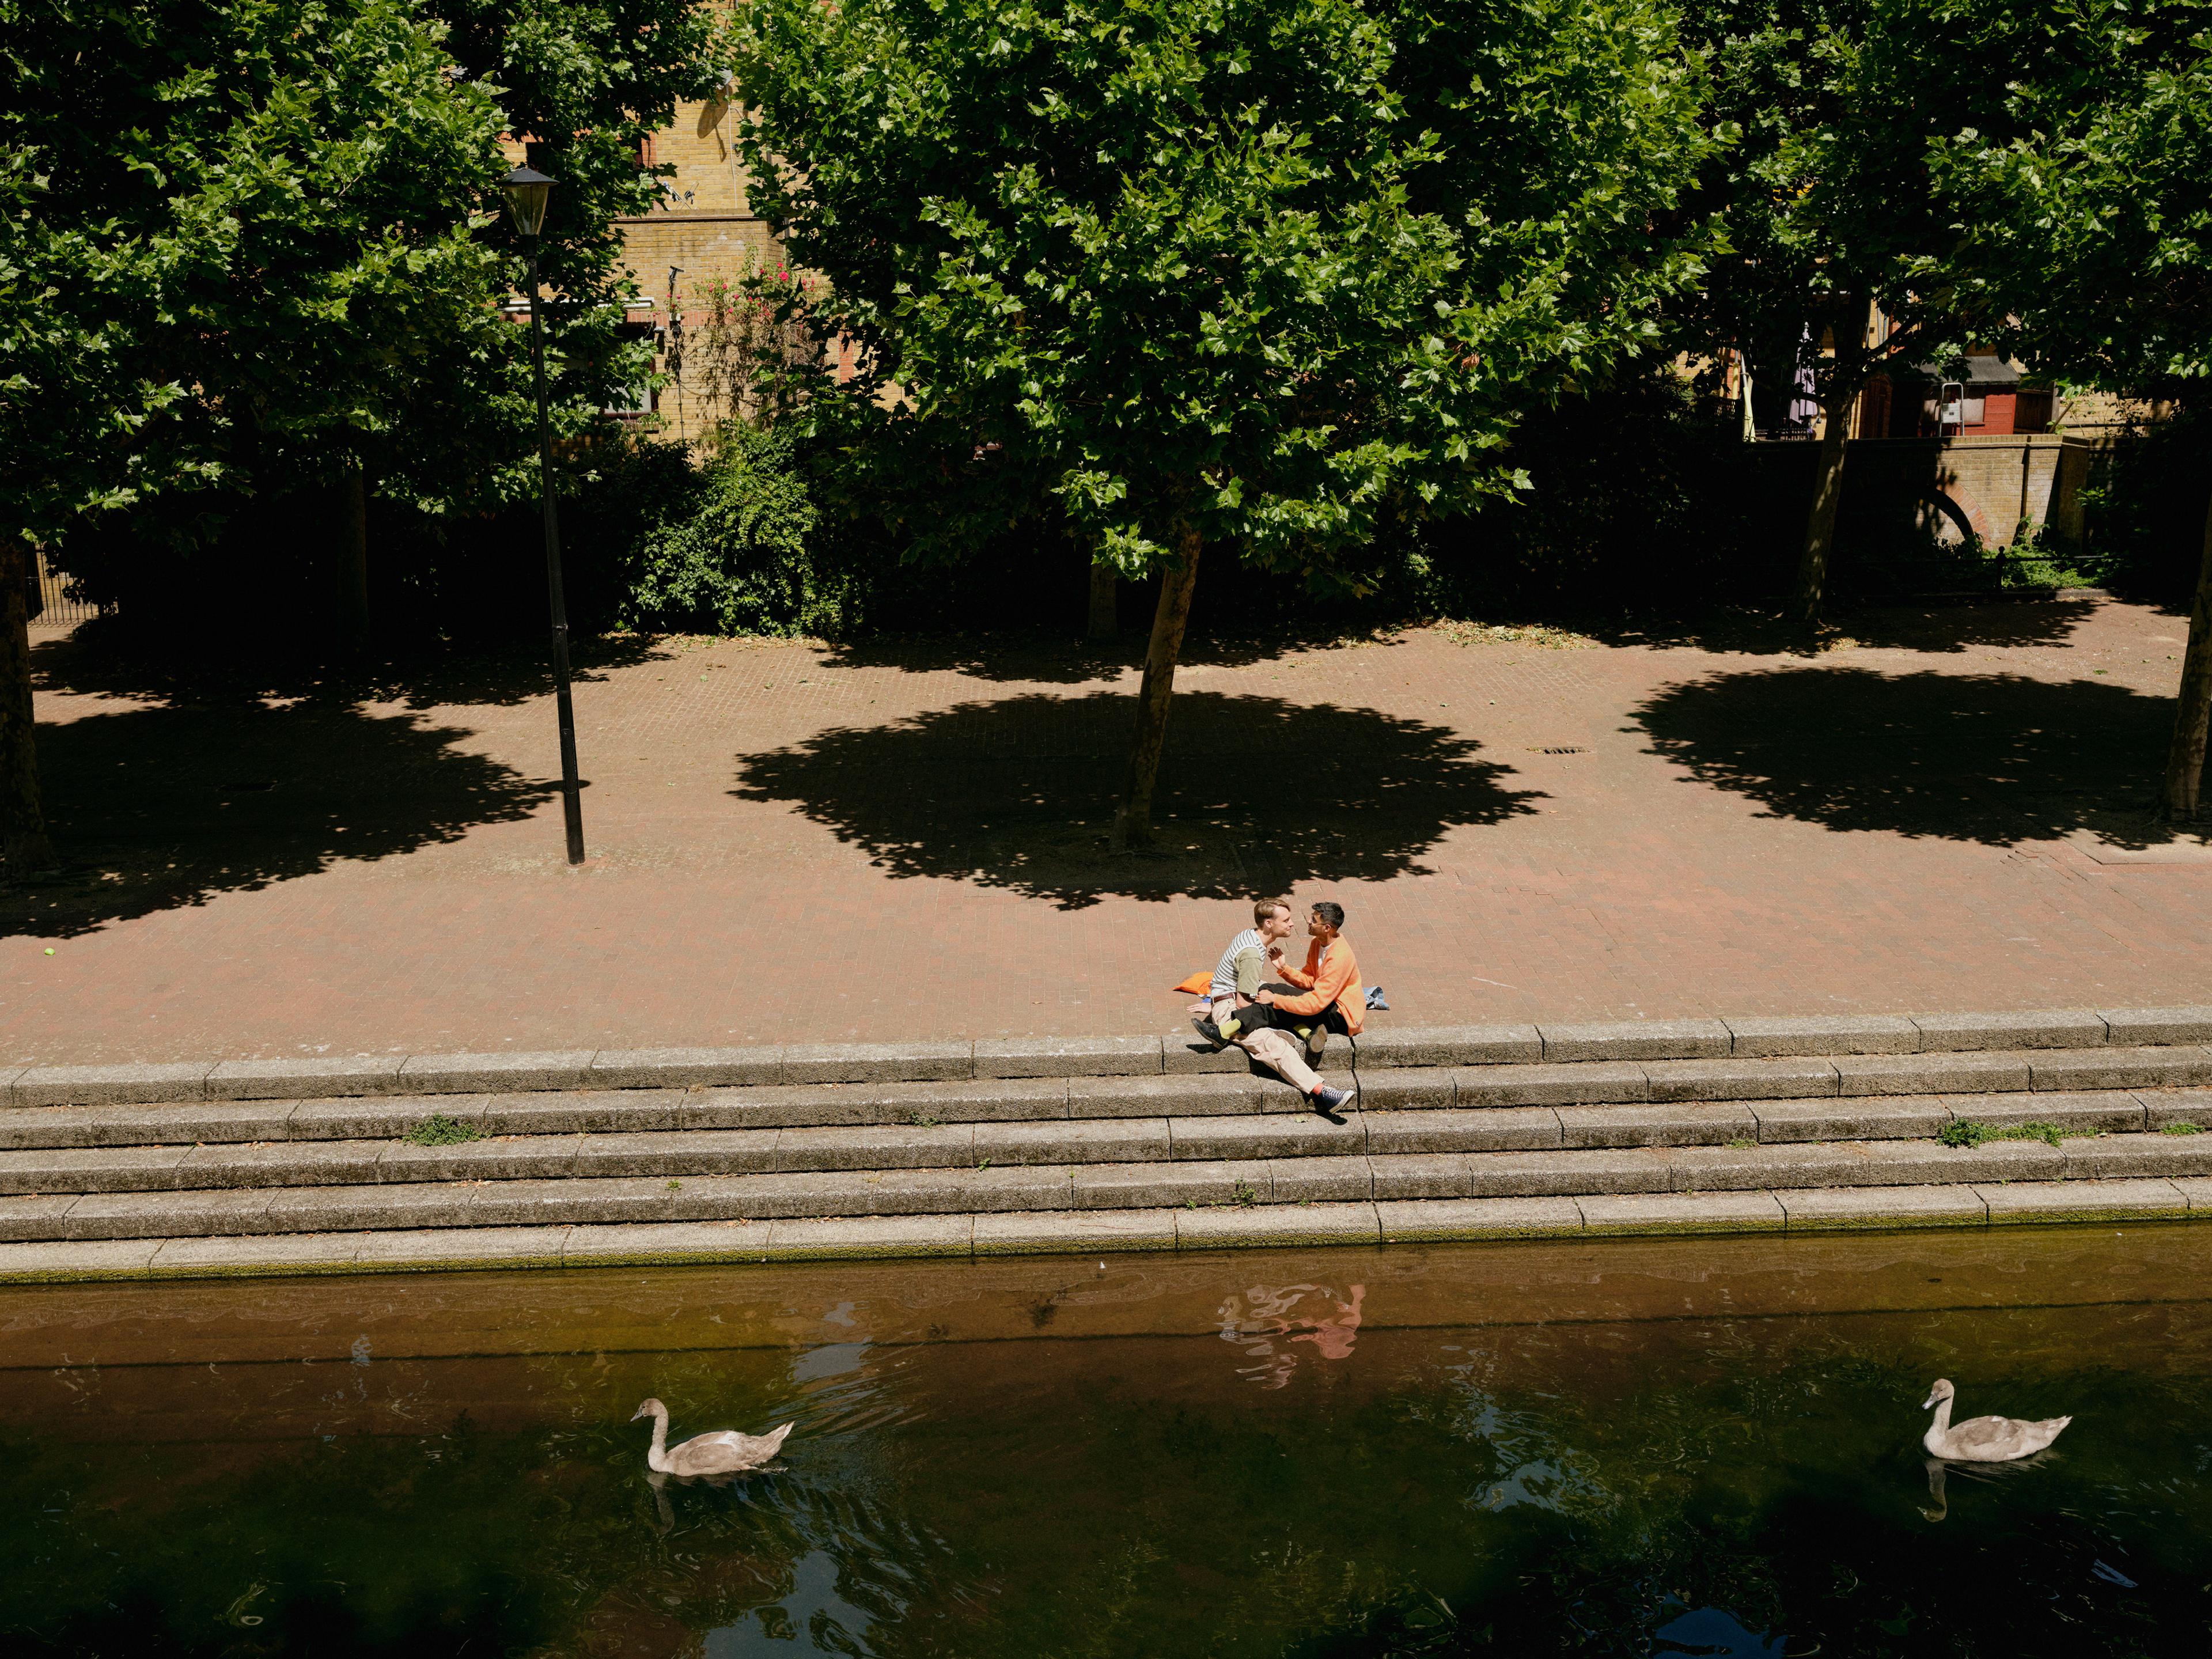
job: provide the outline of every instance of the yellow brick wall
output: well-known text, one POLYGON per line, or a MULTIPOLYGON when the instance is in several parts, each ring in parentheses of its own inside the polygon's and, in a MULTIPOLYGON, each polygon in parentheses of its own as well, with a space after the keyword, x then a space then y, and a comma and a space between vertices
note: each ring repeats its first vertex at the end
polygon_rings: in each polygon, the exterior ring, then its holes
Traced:
POLYGON ((2172 416, 2176 406, 2162 402, 2127 398, 2094 391, 2074 391, 2062 393, 2056 401, 2054 424, 2062 433, 2107 443, 2136 428, 2172 416))
POLYGON ((750 273, 781 267, 782 257, 765 223, 750 210, 745 171, 732 142, 742 112, 732 103, 714 100, 679 105, 673 122, 654 137, 649 160, 674 170, 664 181, 663 204, 651 214, 617 220, 628 267, 641 290, 628 315, 634 324, 649 324, 655 329, 657 371, 670 373, 669 325, 679 315, 686 330, 685 386, 672 380, 656 395, 660 427, 673 435, 692 437, 730 409, 713 396, 711 372, 702 356, 708 289, 716 282, 738 285, 750 273))
POLYGON ((741 115, 734 105, 718 101, 680 104, 672 124, 654 137, 652 160, 673 167, 661 208, 648 215, 617 220, 623 239, 626 261, 643 295, 655 301, 652 319, 664 326, 668 319, 671 265, 680 268, 674 280, 677 300, 688 314, 694 307, 694 296, 711 281, 738 282, 750 270, 777 262, 776 249, 765 225, 748 208, 744 170, 731 140, 741 115))

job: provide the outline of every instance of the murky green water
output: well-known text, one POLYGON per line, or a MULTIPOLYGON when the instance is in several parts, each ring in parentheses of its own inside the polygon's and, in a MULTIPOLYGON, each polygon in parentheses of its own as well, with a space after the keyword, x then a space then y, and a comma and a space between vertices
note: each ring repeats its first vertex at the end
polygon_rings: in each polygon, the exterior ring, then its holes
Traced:
POLYGON ((2197 1654, 2212 1613, 2211 1227, 1980 1237, 1711 1241, 1037 1261, 55 1288, 0 1291, 0 1650, 9 1653, 1127 1656, 1413 1654, 1771 1656, 2197 1654), (2077 1417, 2045 1459, 1930 1483, 1917 1403, 1939 1373, 1959 1382, 1962 1412, 2077 1417), (799 1424, 776 1469, 719 1487, 649 1482, 633 1408, 648 1393, 671 1403, 676 1433, 799 1424))

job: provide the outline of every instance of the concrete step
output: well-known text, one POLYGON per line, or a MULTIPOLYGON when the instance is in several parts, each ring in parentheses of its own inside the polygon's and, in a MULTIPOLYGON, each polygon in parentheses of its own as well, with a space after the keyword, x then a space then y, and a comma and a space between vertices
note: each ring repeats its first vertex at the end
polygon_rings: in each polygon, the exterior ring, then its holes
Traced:
POLYGON ((589 1222, 294 1234, 232 1235, 0 1243, 0 1283, 607 1266, 1060 1254, 1096 1256, 1115 1252, 1424 1243, 1457 1241, 1745 1233, 1789 1234, 2027 1224, 2212 1220, 2212 1177, 2100 1179, 1570 1197, 1510 1197, 750 1220, 589 1222))
MULTIPOLYGON (((1126 1117, 1304 1115, 1308 1103, 1271 1076, 1220 1074, 616 1090, 0 1107, 0 1150, 362 1140, 398 1137, 435 1113, 489 1136, 853 1127, 927 1127, 934 1125, 1073 1121, 1126 1117)), ((1597 1060, 1452 1067, 1399 1067, 1361 1074, 1361 1098, 1368 1110, 1467 1109, 1802 1102, 2176 1090, 2212 1085, 2212 1049, 2175 1045, 1992 1053, 1641 1061, 1597 1060)))
MULTIPOLYGON (((15 1066, 0 1069, 0 1105, 26 1107, 638 1090, 1158 1076, 1242 1072, 1241 1054, 1210 1051, 1184 1026, 1160 1036, 998 1039, 780 1046, 303 1058, 101 1066, 15 1066)), ((2149 1009, 2029 1011, 1997 1013, 1742 1017, 1675 1020, 1398 1028, 1386 1016, 1359 1041, 1359 1065, 1368 1070, 1550 1064, 1921 1055, 2212 1044, 2212 1006, 2149 1009)), ((1328 1064, 1346 1066, 1349 1046, 1333 1042, 1328 1064)))
MULTIPOLYGON (((1350 1112, 1337 1122, 1310 1111, 1228 1110, 1206 1115, 791 1127, 622 1128, 639 1117, 613 1108, 596 1132, 503 1133, 448 1146, 421 1146, 394 1137, 29 1147, 0 1152, 0 1194, 206 1191, 405 1183, 699 1176, 1270 1158, 1912 1139, 1936 1136, 1954 1119, 1971 1119, 2000 1130, 2037 1121, 2074 1134, 2141 1133, 2212 1127, 2212 1091, 2107 1091, 1732 1102, 1631 1103, 1609 1105, 1447 1107, 1350 1112)), ((586 1109, 580 1105, 544 1117, 565 1132, 586 1109)), ((157 1114, 169 1109, 97 1109, 157 1114)), ((1221 1092, 1214 1103, 1246 1097, 1221 1092)))
POLYGON ((19 1242, 574 1224, 767 1221, 831 1217, 939 1215, 1451 1200, 1612 1197, 2153 1179, 2212 1178, 2212 1137, 2133 1133, 1953 1147, 1929 1139, 1381 1153, 1306 1145, 1267 1156, 740 1173, 515 1176, 488 1179, 403 1179, 171 1190, 129 1189, 21 1194, 0 1200, 0 1239, 19 1242))

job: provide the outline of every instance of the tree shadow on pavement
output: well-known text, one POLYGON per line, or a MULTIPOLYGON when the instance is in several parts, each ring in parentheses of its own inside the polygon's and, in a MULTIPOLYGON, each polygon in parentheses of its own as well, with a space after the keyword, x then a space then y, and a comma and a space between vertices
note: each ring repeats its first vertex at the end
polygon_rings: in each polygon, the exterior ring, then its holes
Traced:
POLYGON ((2056 683, 2014 675, 1963 675, 1926 671, 1890 675, 1863 667, 1803 667, 1719 673, 1663 690, 1632 712, 1658 754, 1686 769, 1696 781, 1759 801, 1769 817, 1794 818, 1838 830, 1865 830, 2004 845, 2056 840, 2087 830, 2115 845, 2139 848, 2172 842, 2175 833, 2150 818, 2174 709, 2171 701, 2090 678, 2056 683))
POLYGON ((52 938, 72 937, 108 924, 316 873, 343 862, 371 861, 459 839, 476 825, 526 818, 557 789, 456 746, 474 734, 404 714, 375 715, 340 702, 237 700, 181 706, 131 705, 39 726, 38 743, 47 816, 65 866, 58 876, 0 889, 0 918, 11 931, 52 938))
MULTIPOLYGON (((1063 684, 1114 680, 1126 669, 1142 668, 1149 639, 1143 632, 1126 631, 1103 641, 1074 640, 1056 633, 1006 631, 975 635, 892 635, 825 643, 829 665, 847 668, 890 668, 914 673, 954 672, 988 681, 1063 684)), ((1249 635, 1190 636, 1179 659, 1181 667, 1245 667, 1303 652, 1395 642, 1401 629, 1383 624, 1287 626, 1249 635)))
POLYGON ((1480 744, 1449 729, 1369 710, 1193 690, 1176 697, 1156 801, 1157 850, 1148 854, 1115 854, 1108 842, 1134 721, 1132 697, 1103 691, 1073 698, 1037 694, 955 706, 879 726, 836 728, 776 751, 739 757, 738 799, 791 805, 894 877, 956 878, 1079 909, 1107 897, 1239 896, 1279 892, 1303 880, 1373 880, 1426 871, 1419 860, 1453 827, 1493 824, 1530 811, 1539 793, 1505 787, 1512 769, 1478 759, 1480 744))
POLYGON ((2063 645, 2103 601, 2089 597, 2067 597, 2029 601, 1889 606, 1842 611, 1819 641, 1809 639, 1800 623, 1779 607, 1730 606, 1680 617, 1636 617, 1583 625, 1583 629, 1607 645, 1692 648, 1732 654, 1812 656, 1822 643, 1842 637, 1868 647, 1950 654, 1977 647, 2000 648, 2063 645))
MULTIPOLYGON (((308 697, 322 702, 398 703, 417 710, 445 706, 514 706, 552 694, 547 647, 538 642, 466 648, 425 648, 358 664, 331 663, 275 647, 256 653, 167 647, 142 629, 132 633, 112 625, 120 618, 100 618, 33 647, 34 690, 185 704, 210 702, 234 704, 256 697, 308 697)), ((656 658, 672 659, 682 650, 678 643, 639 635, 576 640, 572 648, 572 679, 581 684, 605 678, 610 672, 656 658)))

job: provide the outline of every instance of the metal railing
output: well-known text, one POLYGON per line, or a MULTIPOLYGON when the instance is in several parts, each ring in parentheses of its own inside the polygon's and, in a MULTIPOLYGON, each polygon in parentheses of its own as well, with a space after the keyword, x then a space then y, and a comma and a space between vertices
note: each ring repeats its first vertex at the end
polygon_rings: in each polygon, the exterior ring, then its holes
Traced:
POLYGON ((38 615, 31 619, 29 625, 33 629, 66 630, 101 613, 100 605, 69 595, 67 576, 52 568, 42 549, 36 554, 36 574, 42 605, 38 615))

